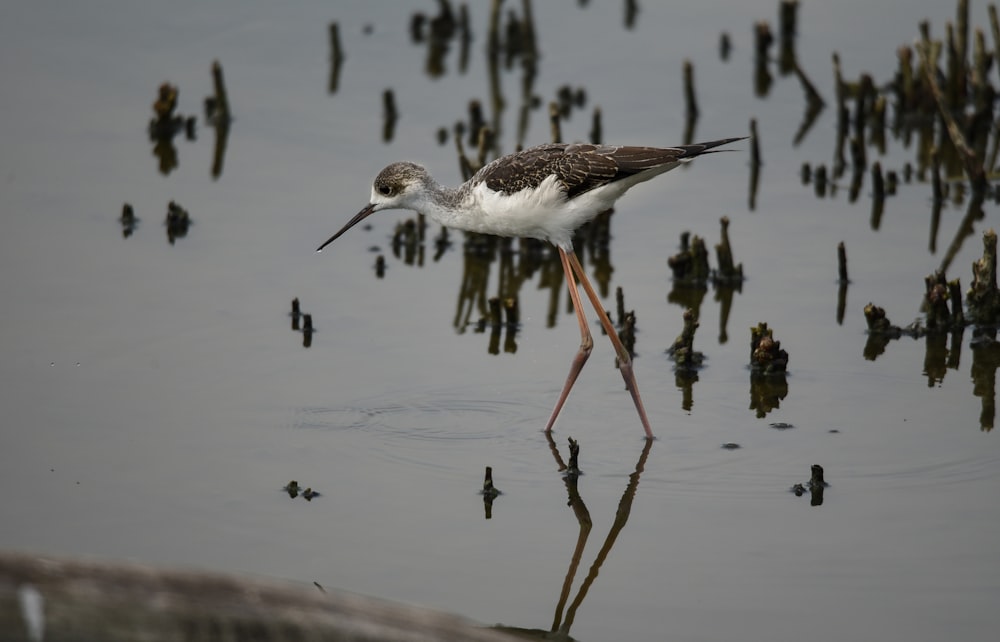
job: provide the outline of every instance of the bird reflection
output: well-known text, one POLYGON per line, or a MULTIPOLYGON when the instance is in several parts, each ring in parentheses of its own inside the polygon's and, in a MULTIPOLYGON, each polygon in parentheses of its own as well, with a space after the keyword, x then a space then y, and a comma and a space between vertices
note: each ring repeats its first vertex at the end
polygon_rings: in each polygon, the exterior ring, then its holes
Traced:
POLYGON ((578 535, 557 603, 552 624, 548 630, 498 625, 495 629, 521 637, 571 640, 570 631, 580 607, 598 576, 602 566, 629 519, 640 479, 653 444, 653 440, 645 440, 637 462, 619 502, 614 519, 601 547, 568 607, 573 584, 587 542, 593 528, 593 520, 578 487, 580 476, 573 463, 578 452, 578 444, 570 438, 571 452, 570 464, 565 462, 550 433, 544 433, 559 471, 566 472, 562 478, 567 490, 568 504, 573 512, 579 527, 578 535))

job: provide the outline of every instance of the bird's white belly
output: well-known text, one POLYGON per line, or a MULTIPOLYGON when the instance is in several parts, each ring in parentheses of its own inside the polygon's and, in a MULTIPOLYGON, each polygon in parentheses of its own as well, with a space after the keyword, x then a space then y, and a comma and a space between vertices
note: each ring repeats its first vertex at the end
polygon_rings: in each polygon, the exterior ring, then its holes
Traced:
POLYGON ((468 206, 471 213, 459 227, 473 231, 504 236, 538 238, 569 249, 573 232, 605 208, 587 193, 573 199, 568 199, 554 176, 549 176, 537 188, 524 190, 509 195, 489 190, 483 183, 470 190, 468 206))

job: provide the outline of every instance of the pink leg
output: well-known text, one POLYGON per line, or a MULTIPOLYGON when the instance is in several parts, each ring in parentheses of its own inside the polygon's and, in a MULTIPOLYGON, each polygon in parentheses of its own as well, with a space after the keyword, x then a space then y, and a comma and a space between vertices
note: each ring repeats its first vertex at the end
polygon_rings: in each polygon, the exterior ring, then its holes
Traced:
POLYGON ((578 351, 571 364, 571 368, 562 390, 545 428, 545 432, 550 432, 579 374, 587 360, 593 348, 593 341, 587 320, 584 315, 582 301, 579 294, 575 277, 566 250, 558 248, 567 284, 579 325, 581 336, 581 343, 578 351))
MULTIPOLYGON (((600 320, 618 355, 619 361, 619 367, 627 389, 631 394, 648 440, 654 438, 637 386, 630 355, 620 340, 614 327, 607 315, 596 292, 589 281, 580 262, 573 252, 569 252, 565 260, 569 261, 571 267, 599 316, 600 320)), ((584 324, 583 319, 580 326, 584 324)))

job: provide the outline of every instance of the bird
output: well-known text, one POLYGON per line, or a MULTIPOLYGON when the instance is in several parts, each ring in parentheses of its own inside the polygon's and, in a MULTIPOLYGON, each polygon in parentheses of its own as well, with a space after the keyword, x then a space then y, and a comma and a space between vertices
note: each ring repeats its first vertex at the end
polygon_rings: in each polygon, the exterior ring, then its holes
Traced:
POLYGON ((382 210, 407 209, 423 213, 447 228, 508 237, 527 237, 550 242, 558 251, 579 326, 581 342, 555 406, 544 429, 549 434, 592 350, 593 340, 577 285, 582 286, 617 354, 620 371, 634 403, 647 439, 654 438, 638 389, 630 355, 622 343, 574 251, 572 241, 574 231, 608 209, 632 187, 671 170, 721 146, 746 139, 741 137, 667 147, 566 143, 550 143, 532 147, 492 160, 456 189, 440 185, 422 165, 406 161, 392 163, 380 171, 373 181, 369 203, 317 249, 318 253, 367 217, 382 210))

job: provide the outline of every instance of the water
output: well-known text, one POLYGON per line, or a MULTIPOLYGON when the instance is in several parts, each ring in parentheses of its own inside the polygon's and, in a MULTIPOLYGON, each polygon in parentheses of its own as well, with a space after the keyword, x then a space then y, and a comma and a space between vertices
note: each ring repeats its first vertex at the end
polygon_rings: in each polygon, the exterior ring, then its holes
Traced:
MULTIPOLYGON (((409 41, 409 14, 437 4, 274 7, 57 3, 8 7, 0 24, 2 105, 0 298, 3 429, 0 545, 7 549, 110 557, 289 578, 452 611, 489 623, 548 629, 553 620, 581 528, 543 427, 577 346, 575 321, 558 271, 538 265, 518 291, 522 325, 512 340, 476 331, 484 297, 499 294, 498 262, 477 273, 462 254, 462 235, 435 261, 431 226, 421 262, 393 257, 390 235, 409 212, 380 212, 318 256, 312 250, 365 205, 372 176, 387 162, 406 158, 424 162, 442 182, 459 182, 453 142, 437 145, 435 131, 466 118, 466 101, 477 97, 493 119, 485 61, 487 7, 469 6, 474 37, 464 73, 453 43, 440 76, 427 76, 427 46, 409 41), (199 116, 197 141, 175 137, 179 166, 164 176, 145 131, 157 85, 168 80, 180 87, 178 112, 199 116), (235 116, 219 177, 212 178, 214 132, 199 119, 213 59, 221 60, 235 116), (162 222, 170 199, 190 210, 192 226, 171 245, 162 222), (346 58, 331 95, 327 23, 338 20, 346 58), (391 143, 382 142, 382 91, 393 88, 400 114, 391 143), (287 313, 294 296, 317 326, 307 349, 287 313), (485 465, 502 491, 486 521, 479 490, 485 465), (323 493, 310 503, 280 490, 292 478, 323 493), (141 220, 127 239, 117 221, 124 201, 141 220), (374 276, 376 254, 387 257, 385 278, 374 276), (462 290, 476 274, 485 289, 462 290)), ((838 50, 848 78, 868 70, 881 84, 892 76, 897 45, 911 42, 924 16, 939 35, 954 9, 940 4, 880 1, 801 6, 797 60, 829 103, 802 143, 792 145, 805 105, 796 79, 777 75, 766 99, 754 96, 752 24, 777 18, 775 2, 706 2, 690 7, 645 6, 628 31, 620 3, 535 3, 540 58, 525 143, 549 139, 545 106, 561 85, 586 88, 587 104, 561 125, 565 139, 586 139, 593 106, 601 105, 606 142, 676 144, 684 135, 681 60, 693 60, 700 105, 696 140, 745 135, 749 118, 757 118, 764 162, 754 210, 749 211, 747 153, 718 154, 632 190, 612 218, 607 308, 619 285, 638 316, 636 374, 655 433, 625 525, 574 616, 571 632, 577 639, 982 639, 996 627, 997 565, 990 534, 997 527, 998 447, 973 372, 968 330, 950 367, 929 367, 925 339, 893 341, 876 361, 865 360, 864 304, 873 300, 900 326, 918 315, 924 277, 938 267, 964 211, 949 203, 932 238, 928 183, 903 185, 872 230, 868 182, 853 205, 844 190, 821 200, 797 179, 801 163, 831 163, 835 123, 830 54, 838 50), (748 277, 725 320, 712 291, 704 297, 695 345, 708 359, 689 391, 680 387, 663 352, 682 328, 665 263, 684 229, 717 243, 721 215, 729 216, 734 253, 748 277), (766 321, 790 355, 787 395, 762 418, 751 408, 748 327, 766 321), (786 491, 821 463, 831 484, 820 507, 786 491), (846 242, 851 280, 844 321, 837 323, 836 244, 846 242), (729 62, 719 60, 716 40, 726 30, 736 45, 729 62)), ((607 536, 646 443, 606 341, 595 326, 595 351, 560 419, 554 438, 563 460, 569 435, 582 444, 579 492, 593 522, 562 618, 607 536)), ((501 73, 500 147, 510 152, 517 141, 522 72, 516 65, 501 73)), ((967 287, 983 230, 997 223, 991 203, 948 270, 967 287)), ((898 169, 915 151, 892 139, 881 165, 898 169)), ((987 27, 986 11, 976 3, 972 22, 987 27)))

